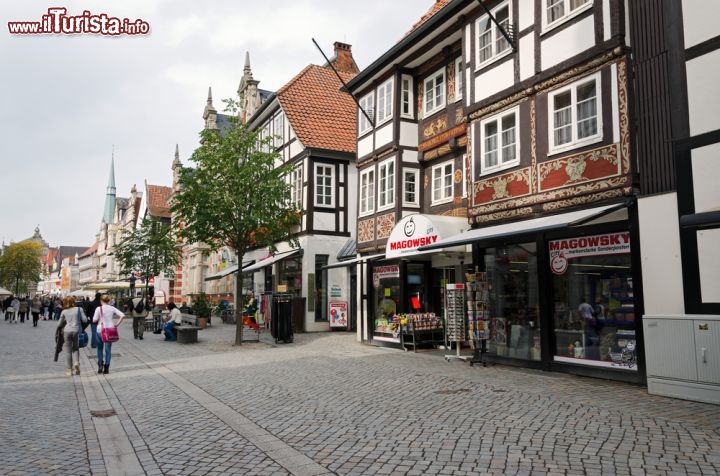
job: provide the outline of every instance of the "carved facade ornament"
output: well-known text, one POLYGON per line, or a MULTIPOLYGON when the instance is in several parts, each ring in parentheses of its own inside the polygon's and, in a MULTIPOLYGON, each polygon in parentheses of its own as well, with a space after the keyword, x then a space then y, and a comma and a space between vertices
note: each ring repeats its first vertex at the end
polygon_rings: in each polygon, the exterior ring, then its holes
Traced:
POLYGON ((429 184, 429 180, 430 180, 428 175, 425 175, 424 180, 424 188, 427 188, 429 184))
POLYGON ((460 170, 455 170, 454 175, 454 182, 457 184, 462 182, 462 171, 460 170))
POLYGON ((618 95, 620 134, 621 141, 620 146, 621 150, 620 153, 623 164, 623 172, 626 173, 630 171, 630 137, 629 126, 628 103, 628 98, 627 75, 626 71, 627 65, 625 59, 618 62, 617 66, 618 86, 618 95))
POLYGON ((585 158, 581 155, 582 156, 572 157, 568 160, 566 165, 565 170, 568 176, 569 182, 576 182, 582 180, 588 180, 582 176, 586 168, 585 158))
POLYGON ((492 189, 493 191, 492 200, 494 201, 513 197, 508 188, 509 184, 516 181, 521 182, 525 182, 529 187, 530 168, 525 168, 523 169, 514 171, 510 173, 477 182, 474 185, 474 195, 487 189, 492 189))
POLYGON ((431 137, 439 133, 444 131, 447 127, 447 117, 440 117, 426 126, 423 132, 423 134, 426 139, 431 137))
POLYGON ((538 184, 537 171, 537 147, 536 114, 536 98, 532 97, 530 100, 530 129, 531 151, 531 176, 530 187, 531 193, 536 193, 538 184))
MULTIPOLYGON (((530 215, 534 212, 531 207, 525 207, 523 208, 518 208, 499 212, 483 214, 477 214, 471 221, 476 224, 488 222, 530 215)), ((471 208, 470 215, 475 214, 475 210, 471 208)))
POLYGON ((455 108, 455 123, 457 124, 461 124, 467 122, 467 117, 465 116, 464 109, 462 106, 455 108))
POLYGON ((579 205, 586 204, 609 199, 621 197, 632 193, 632 189, 628 187, 626 188, 616 189, 598 193, 562 200, 558 200, 546 203, 542 205, 543 210, 548 211, 579 205))
POLYGON ((424 84, 422 81, 418 81, 416 85, 417 87, 417 113, 419 121, 424 117, 423 112, 423 94, 424 84))
POLYGON ((617 144, 603 147, 587 152, 573 156, 558 159, 542 163, 538 166, 540 179, 541 189, 547 190, 551 188, 559 188, 557 187, 542 187, 542 182, 553 172, 564 169, 568 177, 568 181, 559 187, 570 185, 575 182, 592 179, 584 176, 587 166, 587 161, 594 162, 602 160, 607 162, 618 169, 614 176, 622 172, 619 167, 618 151, 617 144))
POLYGON ((452 66, 448 65, 446 68, 447 83, 447 92, 446 90, 447 98, 447 105, 455 101, 455 92, 456 74, 454 64, 452 66))
POLYGON ((362 220, 358 222, 358 242, 367 242, 374 241, 375 237, 375 222, 374 217, 366 220, 362 220))
POLYGON ((389 237, 395 224, 395 213, 389 213, 377 217, 377 240, 383 239, 389 237))

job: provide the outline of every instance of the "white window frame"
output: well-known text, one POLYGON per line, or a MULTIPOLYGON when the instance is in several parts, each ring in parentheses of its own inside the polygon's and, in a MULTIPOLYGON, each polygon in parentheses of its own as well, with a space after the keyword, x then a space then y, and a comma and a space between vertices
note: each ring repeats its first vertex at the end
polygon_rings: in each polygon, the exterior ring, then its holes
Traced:
POLYGON ((450 160, 432 167, 431 180, 431 205, 438 205, 451 202, 454 197, 454 160, 450 160), (441 179, 441 184, 439 188, 442 192, 441 196, 437 199, 435 193, 436 189, 435 182, 438 171, 442 172, 441 179), (449 175, 444 173, 447 166, 450 166, 450 174, 449 174, 451 182, 449 195, 446 195, 446 187, 443 179, 449 175))
POLYGON ((359 184, 359 216, 365 216, 373 214, 375 211, 375 180, 376 176, 375 171, 375 165, 372 166, 360 171, 359 184), (369 177, 366 180, 365 177, 369 177))
POLYGON ((446 107, 447 86, 446 79, 446 68, 442 67, 426 78, 425 79, 423 84, 424 88, 423 91, 423 105, 424 119, 446 107), (436 94, 433 94, 433 107, 429 109, 427 99, 428 84, 432 82, 434 91, 437 87, 437 83, 435 80, 440 76, 442 76, 441 103, 435 103, 436 94))
POLYGON ((559 26, 589 9, 593 6, 595 0, 590 0, 578 7, 574 10, 570 11, 570 6, 571 0, 560 0, 564 7, 565 12, 569 12, 560 17, 552 22, 548 22, 547 12, 548 14, 548 0, 542 0, 541 7, 542 26, 541 33, 545 33, 559 26))
MULTIPOLYGON (((263 141, 271 136, 271 123, 268 121, 263 127, 261 134, 261 141, 263 141)), ((262 150, 265 152, 270 152, 270 144, 266 143, 265 142, 262 146, 262 150)))
POLYGON ((390 78, 384 83, 379 86, 377 90, 377 100, 376 123, 376 127, 387 122, 392 119, 393 115, 394 89, 394 78, 390 78))
POLYGON ((284 130, 284 116, 282 111, 273 118, 273 143, 275 148, 279 148, 282 147, 285 141, 284 138, 285 137, 284 130))
POLYGON ((480 164, 481 176, 487 175, 519 165, 520 161, 520 120, 519 107, 515 107, 482 120, 480 124, 480 164), (515 159, 506 162, 502 162, 502 150, 507 144, 502 143, 502 119, 510 115, 515 115, 515 159), (485 163, 486 143, 485 126, 493 122, 497 123, 497 129, 498 145, 497 149, 498 157, 498 163, 494 166, 486 167, 485 163))
POLYGON ((403 172, 402 189, 402 202, 404 207, 413 207, 417 208, 420 207, 420 169, 414 169, 404 168, 402 174, 403 172), (406 201, 406 193, 407 175, 412 175, 413 177, 415 189, 413 193, 415 194, 415 201, 406 201))
POLYGON ((401 113, 401 117, 410 119, 414 119, 414 112, 413 103, 414 97, 413 82, 413 78, 411 75, 403 74, 401 77, 401 99, 400 103, 401 113), (405 107, 407 104, 408 112, 405 112, 405 107), (407 101, 404 100, 407 94, 407 101), (405 88, 406 83, 409 87, 405 88))
POLYGON ((292 202, 301 208, 303 208, 303 169, 302 164, 298 164, 292 171, 291 175, 292 197, 292 202))
POLYGON ((602 141, 603 137, 602 104, 602 88, 601 74, 599 71, 591 75, 587 76, 568 85, 548 93, 547 110, 548 108, 548 133, 549 155, 555 154, 602 141), (577 88, 591 81, 595 81, 596 94, 597 126, 597 130, 596 134, 582 139, 578 139, 577 108, 577 88), (567 91, 571 91, 572 133, 572 141, 557 147, 554 142, 554 97, 567 91))
POLYGON ((463 96, 464 81, 463 72, 463 61, 462 57, 458 57, 455 61, 454 65, 455 71, 455 102, 462 100, 463 96))
POLYGON ((364 109, 368 116, 372 118, 374 117, 374 110, 375 92, 371 91, 360 99, 360 106, 358 109, 358 136, 362 136, 373 129, 373 126, 360 108, 364 109))
MULTIPOLYGON (((512 46, 508 44, 507 48, 500 52, 496 51, 498 40, 505 39, 502 33, 498 28, 496 23, 491 21, 489 15, 485 14, 480 17, 476 20, 474 25, 475 55, 476 71, 507 56, 513 52, 512 46), (488 59, 481 61, 480 56, 480 22, 487 21, 490 26, 490 30, 492 54, 488 59)), ((513 10, 511 1, 508 0, 491 9, 492 16, 497 18, 497 11, 507 7, 508 11, 508 22, 512 26, 512 14, 513 10)))
POLYGON ((377 188, 378 192, 377 209, 379 211, 386 210, 395 207, 396 187, 395 188, 397 168, 395 161, 395 156, 378 164, 377 181, 378 185, 377 188), (392 167, 392 175, 388 172, 392 167), (383 180, 382 175, 384 171, 385 177, 383 180))
MULTIPOLYGON (((316 207, 329 207, 331 208, 335 206, 335 166, 331 164, 320 163, 316 163, 315 166, 314 203, 316 207), (318 179, 321 174, 319 172, 320 168, 325 171, 329 170, 330 184, 330 203, 319 203, 320 194, 318 194, 318 187, 319 183, 318 179)), ((321 176, 326 177, 328 176, 324 172, 321 176)), ((322 197, 327 197, 323 193, 322 197)))

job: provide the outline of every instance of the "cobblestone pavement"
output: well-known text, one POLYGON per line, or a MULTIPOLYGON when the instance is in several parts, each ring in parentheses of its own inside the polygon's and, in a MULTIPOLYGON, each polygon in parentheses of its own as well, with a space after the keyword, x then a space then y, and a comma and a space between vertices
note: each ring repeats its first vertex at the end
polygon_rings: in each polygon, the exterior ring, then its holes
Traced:
POLYGON ((499 366, 474 368, 427 353, 414 354, 356 344, 354 336, 345 333, 298 335, 294 344, 274 347, 270 340, 233 348, 234 327, 220 324, 200 332, 200 344, 188 345, 162 342, 162 337, 146 333, 145 341, 128 340, 129 326, 121 328, 121 341, 115 345, 110 376, 98 376, 92 370, 95 355, 85 350, 82 377, 64 377, 62 362, 52 363, 54 322, 40 321, 40 328, 0 323, 0 474, 537 474, 720 474, 720 407, 651 396, 640 386, 499 366), (90 415, 90 410, 113 410, 109 418, 90 415))

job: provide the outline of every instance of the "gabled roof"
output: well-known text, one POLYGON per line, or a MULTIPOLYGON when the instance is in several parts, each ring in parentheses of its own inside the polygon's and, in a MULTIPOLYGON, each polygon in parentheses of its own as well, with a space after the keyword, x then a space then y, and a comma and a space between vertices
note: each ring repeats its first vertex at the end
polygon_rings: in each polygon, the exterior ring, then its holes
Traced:
POLYGON ((147 184, 147 206, 148 214, 151 216, 163 218, 171 218, 169 199, 170 200, 172 189, 171 187, 147 184))
POLYGON ((58 254, 59 250, 58 248, 50 248, 47 254, 44 259, 44 264, 47 265, 52 265, 55 261, 58 254))
POLYGON ((79 255, 79 258, 82 258, 91 255, 97 251, 99 243, 96 241, 92 246, 88 248, 79 255))
POLYGON ((435 0, 434 4, 428 10, 411 28, 410 30, 405 33, 404 37, 410 34, 422 25, 440 11, 444 7, 451 1, 449 0, 435 0))
POLYGON ((79 247, 75 246, 60 246, 56 259, 59 261, 66 257, 74 258, 76 254, 80 254, 87 250, 86 246, 79 247))
MULTIPOLYGON (((350 95, 340 91, 342 84, 335 74, 330 68, 310 64, 277 92, 277 98, 299 140, 306 147, 355 153, 356 147, 356 106, 350 95)), ((356 74, 339 72, 344 81, 349 81, 356 74)))

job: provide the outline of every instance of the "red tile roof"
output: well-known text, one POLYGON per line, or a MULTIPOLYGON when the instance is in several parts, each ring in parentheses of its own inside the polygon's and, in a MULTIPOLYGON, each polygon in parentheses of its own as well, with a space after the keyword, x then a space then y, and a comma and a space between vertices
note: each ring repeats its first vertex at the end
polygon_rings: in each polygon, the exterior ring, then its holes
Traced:
POLYGON ((85 257, 90 255, 97 251, 99 243, 96 241, 93 245, 84 251, 79 255, 79 258, 85 257))
MULTIPOLYGON (((276 93, 279 101, 298 138, 305 147, 309 147, 354 153, 356 149, 356 105, 350 95, 340 91, 342 84, 333 71, 328 67, 309 65, 276 93)), ((339 72, 345 82, 349 81, 356 73, 339 72)))
POLYGON ((406 36, 410 34, 431 18, 441 10, 445 6, 451 1, 449 0, 435 0, 434 4, 430 8, 411 28, 404 36, 406 36))
POLYGON ((59 252, 59 248, 50 248, 48 251, 47 255, 43 258, 43 263, 47 265, 52 265, 55 261, 59 252))
POLYGON ((147 184, 147 207, 149 215, 156 217, 167 218, 171 217, 169 201, 172 191, 172 187, 153 185, 147 184))

